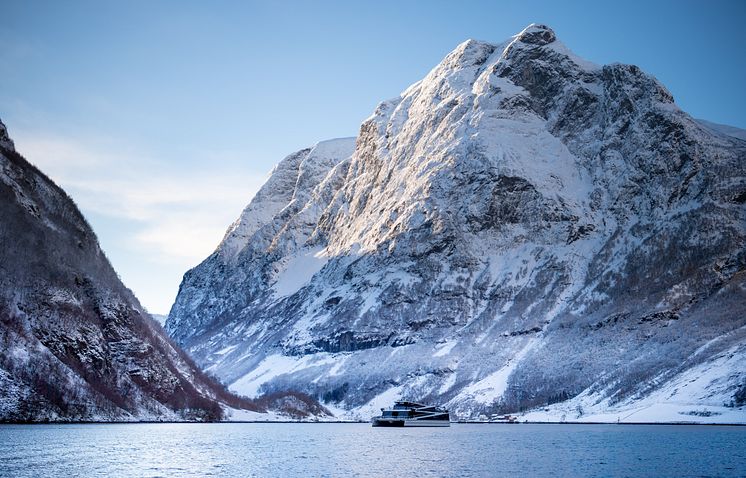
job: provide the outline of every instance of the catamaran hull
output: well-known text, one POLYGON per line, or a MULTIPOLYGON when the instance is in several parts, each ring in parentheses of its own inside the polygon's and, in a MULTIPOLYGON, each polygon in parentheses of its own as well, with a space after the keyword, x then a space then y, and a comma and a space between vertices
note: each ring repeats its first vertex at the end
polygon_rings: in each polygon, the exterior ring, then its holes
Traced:
POLYGON ((402 420, 380 419, 374 419, 372 421, 372 427, 450 427, 450 421, 446 420, 402 420))

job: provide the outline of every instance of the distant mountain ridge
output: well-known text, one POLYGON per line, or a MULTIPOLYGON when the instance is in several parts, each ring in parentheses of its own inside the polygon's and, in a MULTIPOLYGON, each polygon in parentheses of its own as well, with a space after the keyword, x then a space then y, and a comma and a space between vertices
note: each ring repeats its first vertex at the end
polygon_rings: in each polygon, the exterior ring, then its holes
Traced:
POLYGON ((696 121, 709 129, 725 135, 729 136, 746 141, 746 130, 739 128, 727 125, 712 122, 702 119, 697 119, 696 121))
POLYGON ((445 404, 460 418, 532 410, 538 420, 565 417, 631 417, 642 409, 664 413, 663 422, 692 420, 691 410, 712 407, 714 420, 745 421, 746 387, 746 144, 698 123, 677 107, 671 94, 656 79, 630 64, 594 65, 575 56, 545 25, 532 25, 500 45, 468 40, 399 97, 383 102, 361 126, 358 138, 304 149, 283 159, 211 256, 185 275, 165 328, 201 364, 246 395, 297 388, 315 396, 344 416, 364 418, 399 397, 445 404))

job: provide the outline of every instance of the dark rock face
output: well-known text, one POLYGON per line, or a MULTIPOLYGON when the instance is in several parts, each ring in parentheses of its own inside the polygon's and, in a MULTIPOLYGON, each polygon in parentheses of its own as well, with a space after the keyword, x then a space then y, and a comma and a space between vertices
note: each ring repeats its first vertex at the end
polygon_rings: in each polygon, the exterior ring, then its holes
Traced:
POLYGON ((292 155, 281 163, 270 181, 293 185, 292 200, 280 208, 290 190, 264 187, 241 217, 241 241, 226 239, 212 256, 186 274, 166 328, 201 364, 209 365, 235 389, 251 394, 295 387, 363 416, 397 395, 446 403, 462 417, 497 411, 510 412, 575 400, 597 412, 665 398, 695 405, 731 403, 746 371, 734 358, 746 355, 746 274, 746 213, 739 199, 746 188, 746 143, 704 128, 675 106, 671 94, 651 76, 630 65, 593 66, 572 54, 548 27, 534 25, 501 46, 465 41, 426 77, 396 99, 382 103, 361 128, 354 151, 340 150, 335 160, 315 162, 313 153, 298 152, 319 181, 300 184, 292 155), (700 371, 718 369, 704 378, 700 371))
POLYGON ((204 375, 144 311, 130 291, 124 287, 101 250, 93 232, 70 198, 48 178, 15 152, 4 125, 0 124, 0 421, 113 420, 216 420, 223 416, 222 403, 244 408, 253 405, 229 394, 218 383, 204 375))
POLYGON ((537 24, 525 29, 519 36, 520 41, 524 42, 524 43, 538 46, 542 46, 554 42, 556 39, 555 32, 545 25, 537 24))

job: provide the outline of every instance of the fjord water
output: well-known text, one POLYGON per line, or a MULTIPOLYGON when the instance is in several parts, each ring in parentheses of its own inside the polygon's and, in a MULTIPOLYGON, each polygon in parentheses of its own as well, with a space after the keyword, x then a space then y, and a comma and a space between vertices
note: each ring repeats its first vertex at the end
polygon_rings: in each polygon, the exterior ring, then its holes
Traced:
POLYGON ((185 477, 199 476, 254 477, 459 477, 526 476, 743 476, 746 472, 746 427, 625 425, 455 424, 449 428, 373 428, 366 424, 325 424, 231 423, 227 424, 96 424, 74 425, 0 425, 0 477, 79 476, 185 477))

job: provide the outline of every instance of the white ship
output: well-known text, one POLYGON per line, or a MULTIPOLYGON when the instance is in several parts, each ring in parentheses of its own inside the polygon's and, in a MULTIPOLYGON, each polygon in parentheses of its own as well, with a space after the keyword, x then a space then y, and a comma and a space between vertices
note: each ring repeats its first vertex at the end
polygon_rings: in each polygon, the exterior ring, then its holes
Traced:
POLYGON ((372 427, 446 427, 450 426, 450 418, 449 411, 441 407, 429 406, 413 402, 405 401, 396 401, 392 409, 381 409, 382 414, 371 419, 372 427))

